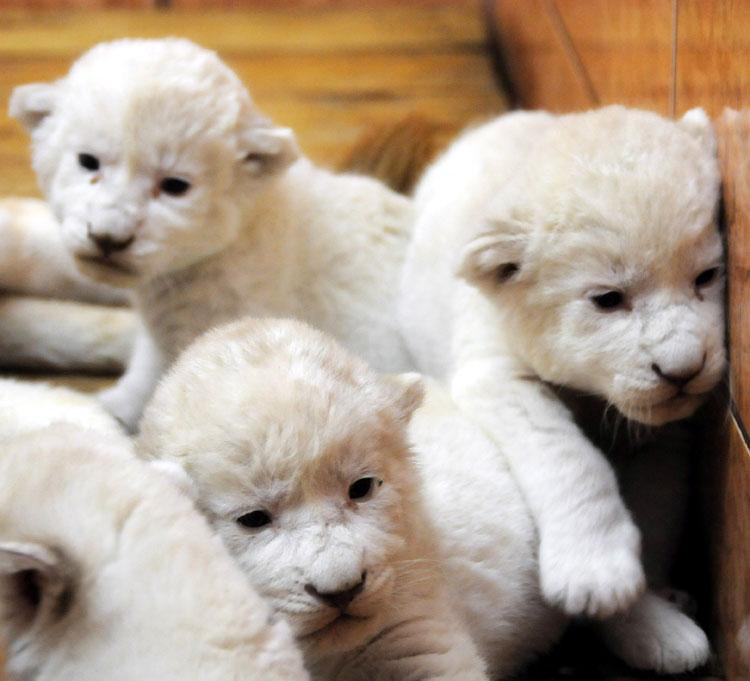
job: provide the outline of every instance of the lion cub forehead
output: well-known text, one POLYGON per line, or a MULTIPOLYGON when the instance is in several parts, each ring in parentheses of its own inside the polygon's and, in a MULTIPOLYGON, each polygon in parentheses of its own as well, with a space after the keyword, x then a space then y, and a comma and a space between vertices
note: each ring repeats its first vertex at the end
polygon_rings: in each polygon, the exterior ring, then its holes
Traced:
MULTIPOLYGON (((545 231, 577 231, 607 228, 626 230, 630 235, 648 239, 656 232, 661 239, 691 231, 700 231, 713 221, 718 193, 719 174, 714 135, 707 118, 704 127, 696 131, 692 119, 672 121, 652 113, 615 106, 592 111, 561 116, 534 145, 521 177, 514 184, 514 190, 527 200, 525 206, 511 206, 522 222, 529 221, 545 231)), ((502 218, 507 209, 507 197, 500 196, 494 209, 502 218)))
POLYGON ((63 109, 68 117, 104 132, 119 129, 131 138, 130 143, 142 139, 144 144, 161 140, 198 140, 213 133, 217 139, 232 133, 243 113, 255 112, 255 108, 248 92, 236 75, 212 52, 185 40, 166 39, 162 40, 125 40, 100 44, 86 53, 75 63, 62 83, 63 109))
POLYGON ((301 323, 288 320, 242 320, 209 332, 187 349, 160 384, 143 418, 139 445, 146 456, 177 459, 196 477, 215 480, 219 484, 230 479, 243 481, 291 480, 301 476, 320 481, 339 469, 347 476, 368 469, 375 460, 383 461, 405 454, 404 433, 408 417, 421 397, 421 387, 405 386, 388 377, 378 376, 366 363, 350 354, 325 335, 301 323))

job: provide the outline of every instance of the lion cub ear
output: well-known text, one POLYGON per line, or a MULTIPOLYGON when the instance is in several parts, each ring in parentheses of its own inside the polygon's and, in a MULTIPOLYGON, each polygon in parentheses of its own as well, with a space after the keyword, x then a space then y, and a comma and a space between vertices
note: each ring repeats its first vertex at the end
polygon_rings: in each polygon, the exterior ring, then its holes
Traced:
POLYGON ((43 120, 53 112, 57 96, 57 85, 48 83, 35 83, 15 87, 11 94, 8 111, 10 116, 17 119, 29 132, 33 132, 43 120))
POLYGON ((706 112, 702 108, 698 107, 687 111, 677 123, 679 127, 696 139, 701 145, 705 149, 713 155, 717 150, 717 145, 715 131, 712 123, 706 112))
POLYGON ((197 501, 199 497, 198 487, 182 466, 172 461, 160 460, 149 461, 150 468, 168 479, 175 487, 192 501, 197 501))
POLYGON ((253 176, 258 176, 279 173, 301 156, 294 133, 290 128, 278 127, 266 122, 250 126, 241 137, 242 166, 253 176))
POLYGON ((8 628, 7 633, 11 639, 33 634, 56 622, 66 614, 71 606, 74 593, 76 571, 71 563, 55 551, 41 544, 20 542, 0 542, 0 620, 8 628))
POLYGON ((516 279, 520 276, 527 247, 528 236, 525 232, 515 228, 497 232, 497 226, 493 224, 493 231, 482 233, 467 244, 462 253, 456 274, 474 285, 497 285, 516 279))
POLYGON ((396 393, 396 408, 400 419, 403 423, 407 424, 418 407, 422 404, 425 394, 425 390, 423 380, 420 374, 413 372, 398 374, 391 374, 386 376, 387 380, 394 386, 396 393))

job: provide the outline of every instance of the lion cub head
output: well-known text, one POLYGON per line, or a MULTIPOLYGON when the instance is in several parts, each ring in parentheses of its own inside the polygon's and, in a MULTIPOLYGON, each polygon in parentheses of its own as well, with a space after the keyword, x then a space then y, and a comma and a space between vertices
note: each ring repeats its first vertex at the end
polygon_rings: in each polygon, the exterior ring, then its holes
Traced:
POLYGON ((363 362, 350 355, 325 336, 298 322, 244 320, 208 333, 186 351, 163 380, 143 418, 139 445, 143 455, 178 463, 189 476, 199 506, 257 588, 290 623, 301 642, 321 654, 360 646, 382 626, 418 541, 418 481, 406 442, 406 426, 422 395, 421 384, 378 376, 363 362))
POLYGON ((460 273, 496 306, 513 351, 542 380, 598 395, 616 406, 626 416, 641 423, 660 424, 690 415, 720 379, 725 365, 723 303, 723 245, 717 226, 719 175, 713 130, 703 110, 691 110, 677 123, 650 113, 617 107, 558 117, 530 151, 517 175, 483 210, 483 230, 464 250, 460 273))
POLYGON ((181 38, 154 40, 122 40, 98 45, 79 58, 66 76, 55 82, 16 87, 10 100, 10 111, 32 134, 34 170, 62 229, 63 241, 84 274, 122 287, 188 265, 225 247, 235 236, 240 223, 239 207, 256 193, 259 183, 288 165, 298 156, 294 138, 290 130, 274 126, 258 112, 238 77, 213 53, 181 38))

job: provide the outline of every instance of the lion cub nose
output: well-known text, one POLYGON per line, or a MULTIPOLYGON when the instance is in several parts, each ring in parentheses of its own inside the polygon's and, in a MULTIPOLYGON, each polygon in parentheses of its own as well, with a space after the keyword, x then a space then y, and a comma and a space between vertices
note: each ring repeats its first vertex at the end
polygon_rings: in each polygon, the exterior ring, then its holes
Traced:
POLYGON ((654 362, 651 366, 652 370, 663 380, 679 388, 682 388, 700 373, 705 365, 706 358, 705 353, 700 363, 690 366, 668 371, 664 371, 660 365, 654 362))
POLYGON ((367 575, 366 571, 362 573, 360 581, 353 586, 334 592, 321 592, 312 584, 306 584, 304 588, 306 592, 314 596, 321 601, 329 605, 342 611, 363 591, 367 575))
POLYGON ((108 234, 95 234, 89 225, 87 232, 88 237, 97 247, 100 252, 107 258, 111 253, 121 251, 127 249, 135 239, 134 235, 124 239, 118 239, 114 238, 108 234))

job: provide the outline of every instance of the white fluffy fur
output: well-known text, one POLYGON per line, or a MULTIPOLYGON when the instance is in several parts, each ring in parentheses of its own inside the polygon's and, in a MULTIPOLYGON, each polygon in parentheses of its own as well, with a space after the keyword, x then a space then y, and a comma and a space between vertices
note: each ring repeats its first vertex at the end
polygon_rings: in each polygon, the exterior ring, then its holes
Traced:
POLYGON ((538 584, 533 523, 498 449, 434 385, 408 431, 408 422, 421 397, 421 386, 411 374, 398 380, 378 374, 323 335, 297 322, 244 320, 210 332, 189 348, 166 375, 145 413, 139 443, 142 454, 179 463, 196 484, 198 503, 254 584, 292 624, 316 679, 343 681, 353 679, 481 679, 506 677, 551 643, 559 632, 563 619, 543 603, 538 584), (338 619, 340 611, 319 601, 311 591, 336 592, 358 583, 365 572, 364 588, 345 610, 350 619, 338 619), (367 476, 380 481, 363 500, 351 500, 347 492, 352 483, 367 476), (271 523, 256 529, 240 526, 237 519, 258 509, 270 513, 271 523), (412 438, 415 451, 410 454, 406 438, 412 438))
MULTIPOLYGON (((712 126, 703 112, 695 110, 676 123, 647 112, 612 107, 578 114, 514 113, 466 133, 427 172, 416 192, 417 222, 404 271, 400 320, 412 353, 422 370, 449 381, 453 398, 505 448, 540 532, 540 577, 545 597, 569 613, 603 617, 630 609, 628 614, 603 625, 613 648, 636 666, 674 672, 694 667, 708 656, 707 638, 688 617, 643 626, 644 618, 661 618, 667 609, 648 606, 658 598, 654 593, 638 600, 644 587, 639 531, 620 497, 616 477, 601 450, 579 428, 570 409, 581 403, 575 393, 563 400, 555 385, 596 396, 636 423, 659 425, 689 416, 721 378, 724 367, 722 245, 716 222, 719 177, 712 126), (623 291, 626 304, 611 310, 598 309, 591 298, 613 290, 623 291), (676 387, 659 376, 654 366, 667 375, 695 373, 679 396, 676 387), (707 285, 695 285, 699 273, 718 268, 707 285), (647 646, 628 646, 629 639, 652 637, 647 646)), ((629 460, 634 508, 658 539, 646 538, 648 546, 670 547, 680 524, 677 513, 654 511, 654 503, 664 506, 682 477, 678 445, 652 430, 642 436, 652 456, 637 456, 638 439, 631 440, 629 460), (640 500, 640 484, 649 488, 640 500)), ((600 408, 593 422, 595 433, 605 424, 600 408)))
POLYGON ((0 366, 7 368, 24 368, 95 372, 116 372, 124 369, 132 352, 138 326, 136 316, 127 308, 23 296, 0 294, 0 366))
POLYGON ((0 365, 10 367, 103 371, 122 371, 132 351, 135 328, 135 317, 124 308, 114 309, 102 306, 127 303, 126 292, 92 281, 78 272, 60 237, 60 230, 45 203, 36 199, 0 199, 0 241, 3 245, 0 255, 0 365), (84 302, 57 301, 51 299, 70 299, 84 302))
POLYGON ((63 241, 82 272, 103 282, 132 287, 150 337, 136 344, 136 354, 124 381, 103 397, 106 406, 132 428, 161 371, 192 339, 211 326, 248 314, 298 317, 328 332, 384 370, 406 369, 409 363, 395 326, 393 301, 411 219, 411 203, 368 178, 334 175, 299 157, 292 131, 276 126, 263 117, 234 73, 213 53, 182 39, 158 40, 125 40, 99 45, 80 57, 66 77, 54 83, 22 86, 13 92, 9 110, 32 132, 34 169, 61 227, 63 241), (185 179, 191 187, 179 197, 159 189, 166 177, 185 179), (132 243, 105 258, 91 237, 132 243), (78 158, 83 152, 99 159, 98 171, 81 168, 78 158))
POLYGON ((0 384, 0 536, 0 634, 8 645, 7 672, 14 681, 130 681, 153 678, 162 681, 303 681, 308 678, 285 623, 270 623, 270 609, 250 587, 190 501, 168 480, 134 457, 129 441, 95 401, 67 390, 2 380, 0 384))

